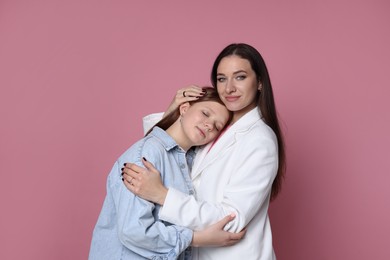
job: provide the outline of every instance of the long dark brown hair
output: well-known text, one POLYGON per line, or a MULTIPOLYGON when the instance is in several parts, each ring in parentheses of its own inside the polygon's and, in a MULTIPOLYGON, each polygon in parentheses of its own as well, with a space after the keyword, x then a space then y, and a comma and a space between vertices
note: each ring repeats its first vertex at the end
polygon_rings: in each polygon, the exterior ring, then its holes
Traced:
MULTIPOLYGON (((224 106, 225 106, 223 102, 220 98, 216 89, 210 86, 205 86, 201 88, 203 89, 205 94, 204 95, 199 97, 197 100, 191 101, 188 103, 192 104, 200 102, 211 101, 217 102, 224 106)), ((179 118, 180 114, 180 108, 178 107, 177 109, 171 112, 164 117, 158 122, 154 125, 160 127, 161 129, 166 130, 179 118)), ((229 124, 232 118, 233 114, 231 111, 227 111, 229 112, 229 117, 228 121, 225 125, 225 127, 229 124)), ((145 136, 149 134, 152 130, 153 128, 147 132, 145 136)))
POLYGON ((285 147, 283 135, 280 127, 275 104, 273 94, 272 87, 268 71, 264 61, 260 53, 253 47, 244 43, 236 43, 227 45, 217 57, 212 68, 211 77, 212 84, 216 89, 217 83, 217 70, 221 60, 225 57, 235 55, 241 58, 249 61, 253 70, 257 76, 257 81, 262 83, 261 91, 258 92, 257 97, 257 104, 260 110, 264 120, 267 125, 273 129, 278 141, 278 159, 279 163, 278 167, 278 171, 272 186, 271 196, 271 200, 275 199, 281 190, 282 184, 285 174, 286 168, 285 147))

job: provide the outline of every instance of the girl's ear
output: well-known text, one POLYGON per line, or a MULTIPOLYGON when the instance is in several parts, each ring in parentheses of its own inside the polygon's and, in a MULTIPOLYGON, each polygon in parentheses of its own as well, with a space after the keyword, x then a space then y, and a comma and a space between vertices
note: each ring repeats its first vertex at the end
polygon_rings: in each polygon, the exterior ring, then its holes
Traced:
POLYGON ((184 102, 186 103, 181 104, 179 108, 180 112, 180 116, 182 116, 186 113, 190 106, 189 102, 184 102))

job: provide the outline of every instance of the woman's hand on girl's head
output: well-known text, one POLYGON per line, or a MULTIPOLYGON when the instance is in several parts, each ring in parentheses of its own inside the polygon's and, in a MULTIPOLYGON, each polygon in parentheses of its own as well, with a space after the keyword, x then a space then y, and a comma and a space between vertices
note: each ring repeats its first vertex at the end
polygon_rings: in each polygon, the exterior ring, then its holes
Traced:
POLYGON ((235 214, 230 214, 218 222, 210 226, 203 230, 199 231, 194 231, 193 239, 191 245, 195 247, 211 247, 230 246, 234 245, 240 241, 244 236, 247 230, 245 229, 238 233, 232 233, 224 230, 224 226, 235 218, 235 214))
POLYGON ((164 114, 164 116, 177 109, 182 104, 186 102, 197 100, 200 96, 204 95, 202 88, 196 85, 192 85, 179 89, 176 93, 176 94, 168 108, 164 114))
POLYGON ((138 196, 144 199, 157 204, 163 205, 167 194, 168 190, 162 183, 160 173, 154 166, 144 158, 143 163, 146 168, 144 168, 132 163, 126 163, 122 169, 122 173, 124 185, 133 193, 138 196))

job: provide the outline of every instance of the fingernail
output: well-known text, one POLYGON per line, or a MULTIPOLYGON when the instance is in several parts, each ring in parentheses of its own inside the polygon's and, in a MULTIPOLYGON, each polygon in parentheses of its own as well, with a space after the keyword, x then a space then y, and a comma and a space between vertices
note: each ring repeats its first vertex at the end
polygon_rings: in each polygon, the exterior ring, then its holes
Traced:
POLYGON ((126 163, 125 163, 122 165, 126 167, 126 163))
POLYGON ((148 160, 144 157, 142 157, 144 161, 146 161, 148 160))
POLYGON ((123 169, 125 168, 121 168, 121 171, 125 170, 123 169))
POLYGON ((122 178, 122 181, 124 181, 124 178, 122 178))

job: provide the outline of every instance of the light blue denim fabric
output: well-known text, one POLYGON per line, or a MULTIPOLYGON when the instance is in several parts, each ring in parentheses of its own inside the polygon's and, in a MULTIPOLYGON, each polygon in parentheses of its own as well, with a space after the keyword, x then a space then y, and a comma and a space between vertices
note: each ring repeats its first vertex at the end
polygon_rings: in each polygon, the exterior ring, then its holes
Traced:
POLYGON ((93 233, 89 257, 90 260, 131 259, 131 260, 144 259, 191 259, 191 250, 189 246, 192 240, 193 232, 192 230, 165 222, 159 220, 158 214, 160 207, 136 196, 127 189, 122 182, 121 169, 126 162, 132 162, 142 166, 142 157, 144 157, 160 171, 163 182, 166 187, 172 187, 188 194, 193 194, 194 190, 189 174, 191 169, 187 166, 192 164, 192 160, 195 154, 192 150, 185 153, 167 133, 156 126, 152 132, 129 148, 115 163, 107 179, 107 194, 99 217, 93 233))

